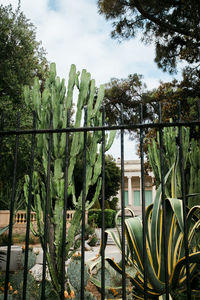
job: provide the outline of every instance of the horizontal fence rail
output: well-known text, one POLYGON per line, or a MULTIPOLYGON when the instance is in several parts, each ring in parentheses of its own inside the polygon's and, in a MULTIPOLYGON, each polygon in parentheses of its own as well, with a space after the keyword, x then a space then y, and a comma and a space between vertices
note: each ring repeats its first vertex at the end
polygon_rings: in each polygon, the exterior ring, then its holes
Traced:
MULTIPOLYGON (((94 127, 87 127, 87 109, 85 109, 84 123, 83 127, 77 128, 70 127, 70 113, 68 113, 66 128, 53 128, 53 112, 51 112, 50 127, 38 130, 36 116, 34 116, 32 129, 20 130, 20 117, 15 130, 4 130, 3 121, 1 121, 0 135, 0 165, 4 163, 2 150, 4 141, 14 137, 13 156, 13 178, 11 190, 9 211, 5 211, 6 218, 0 210, 0 229, 8 227, 8 236, 6 264, 3 292, 4 300, 8 300, 11 293, 10 278, 14 276, 9 272, 12 250, 12 237, 16 226, 24 225, 26 234, 25 245, 23 279, 22 299, 29 299, 28 276, 29 272, 30 234, 31 230, 39 231, 41 235, 40 243, 43 250, 42 279, 38 283, 40 287, 38 299, 47 299, 47 291, 49 287, 49 278, 55 277, 53 269, 57 263, 52 260, 55 250, 55 244, 61 244, 60 261, 59 265, 61 278, 55 278, 54 285, 59 291, 59 299, 74 298, 73 291, 67 279, 69 262, 72 257, 66 263, 66 249, 81 253, 80 266, 78 273, 80 289, 80 300, 87 299, 86 295, 89 291, 85 288, 89 270, 87 265, 85 251, 86 246, 85 235, 88 218, 86 207, 86 195, 88 187, 86 181, 88 174, 88 155, 92 155, 87 149, 90 132, 101 132, 101 147, 97 150, 101 155, 101 204, 102 216, 101 243, 98 257, 99 261, 100 275, 97 281, 95 289, 97 298, 103 300, 108 298, 110 294, 117 299, 160 299, 159 296, 164 295, 165 299, 171 299, 174 292, 173 287, 177 287, 176 278, 172 278, 172 265, 170 261, 173 254, 170 247, 174 245, 177 252, 175 259, 180 256, 182 260, 179 274, 177 265, 174 271, 183 277, 185 283, 183 292, 187 300, 192 298, 192 282, 193 270, 190 263, 200 264, 200 254, 191 253, 192 241, 187 220, 190 219, 190 226, 195 226, 195 222, 200 222, 198 212, 193 218, 192 213, 188 216, 188 196, 186 192, 186 168, 184 164, 184 155, 188 155, 184 148, 185 129, 198 127, 197 133, 198 139, 200 119, 188 122, 181 120, 180 115, 181 107, 177 108, 179 115, 177 121, 166 123, 162 122, 162 106, 159 107, 158 120, 154 123, 144 123, 143 116, 143 105, 140 109, 140 122, 136 124, 124 124, 123 117, 123 108, 121 108, 121 116, 118 125, 106 125, 106 118, 104 108, 102 110, 102 126, 94 127), (119 238, 116 242, 121 251, 121 261, 119 265, 106 257, 106 248, 108 233, 105 224, 105 173, 106 133, 116 129, 120 134, 120 159, 121 177, 120 182, 121 194, 119 218, 119 238), (141 182, 141 214, 140 218, 132 216, 126 219, 125 194, 125 175, 124 164, 125 160, 124 149, 126 145, 124 137, 126 129, 137 131, 139 147, 141 182), (159 138, 156 143, 160 153, 156 158, 159 166, 160 186, 157 186, 157 191, 161 194, 153 201, 162 208, 156 212, 154 202, 146 208, 145 199, 146 195, 145 176, 145 144, 148 140, 147 133, 152 129, 159 133, 159 138), (79 205, 80 217, 77 210, 70 211, 68 207, 69 201, 73 201, 73 197, 69 199, 68 194, 69 189, 72 195, 76 193, 70 185, 70 166, 69 162, 71 137, 80 131, 83 135, 82 164, 81 174, 83 186, 79 205), (28 184, 23 186, 19 194, 17 187, 19 163, 20 143, 26 136, 30 136, 29 179, 28 184), (177 128, 177 150, 179 154, 166 175, 165 170, 164 152, 166 128, 177 128), (65 134, 65 158, 62 164, 62 175, 58 172, 61 161, 57 160, 53 167, 53 146, 55 136, 60 133, 65 134), (57 200, 53 198, 52 179, 52 169, 56 178, 64 178, 64 184, 59 188, 63 190, 63 206, 60 210, 61 216, 51 215, 52 211, 56 211, 57 200), (46 135, 48 143, 43 145, 48 148, 47 166, 46 170, 41 170, 39 164, 44 157, 40 157, 37 151, 37 139, 38 135, 46 135), (175 191, 169 191, 168 176, 171 176, 172 184, 175 170, 178 165, 180 176, 181 195, 177 196, 176 202, 178 206, 172 204, 175 197, 175 191), (108 284, 108 265, 121 275, 120 289, 116 290, 108 284), (73 226, 76 219, 80 222, 79 234, 80 238, 75 242, 80 243, 78 249, 73 249, 66 237, 74 237, 73 226), (27 197, 26 210, 18 210, 17 205, 17 200, 24 191, 27 186, 27 197), (38 183, 42 202, 38 202, 37 214, 33 208, 34 188, 38 183), (178 251, 178 240, 182 236, 176 236, 177 225, 181 228, 183 237, 184 253, 178 251), (59 225, 53 228, 50 221, 55 217, 60 218, 60 224, 64 224, 62 233, 56 236, 59 225), (35 174, 36 169, 45 176, 45 184, 41 183, 35 174), (159 280, 155 277, 163 271, 159 280), (157 251, 150 252, 154 245, 157 251), (52 269, 47 267, 52 261, 52 269), (154 227, 150 225, 156 219, 154 227), (179 217, 175 221, 176 213, 179 217), (173 209, 169 210, 170 204, 173 209), (153 284, 158 288, 155 290, 153 284)), ((200 246, 197 238, 196 253, 200 246)), ((196 225, 193 235, 200 229, 196 225)), ((95 280, 91 281, 95 287, 95 280)))

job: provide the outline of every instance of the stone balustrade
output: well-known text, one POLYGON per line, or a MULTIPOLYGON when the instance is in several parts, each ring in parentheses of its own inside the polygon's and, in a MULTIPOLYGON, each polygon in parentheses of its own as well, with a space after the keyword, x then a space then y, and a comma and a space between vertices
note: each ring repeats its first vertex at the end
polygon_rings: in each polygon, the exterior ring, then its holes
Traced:
MULTIPOLYGON (((13 233, 25 233, 26 229, 27 221, 27 212, 24 210, 19 210, 16 214, 14 218, 13 233)), ((8 225, 9 225, 10 215, 10 211, 8 210, 0 210, 0 228, 2 228, 8 225)), ((72 219, 75 212, 75 210, 70 210, 66 212, 68 213, 67 214, 66 218, 67 222, 67 227, 69 227, 72 219)), ((30 217, 32 225, 33 223, 33 228, 36 229, 37 227, 36 214, 35 212, 31 212, 31 216, 30 217)), ((86 211, 86 224, 87 222, 87 215, 88 215, 86 211)))

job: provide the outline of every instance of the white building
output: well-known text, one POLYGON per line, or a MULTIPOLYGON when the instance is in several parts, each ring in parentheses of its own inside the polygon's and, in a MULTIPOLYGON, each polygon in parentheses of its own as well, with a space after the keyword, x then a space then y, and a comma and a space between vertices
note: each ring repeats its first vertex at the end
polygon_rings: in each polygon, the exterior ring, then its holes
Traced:
MULTIPOLYGON (((130 208, 134 211, 135 215, 141 215, 142 213, 142 198, 141 185, 142 187, 141 180, 141 165, 140 160, 125 160, 124 163, 124 191, 125 207, 129 207, 130 208)), ((146 206, 147 206, 154 201, 155 195, 156 192, 155 187, 153 184, 153 173, 149 173, 149 175, 145 175, 144 177, 145 193, 145 202, 146 206)), ((116 162, 117 166, 121 168, 121 162, 119 158, 116 162)), ((119 199, 121 199, 121 190, 120 188, 119 195, 119 199)))

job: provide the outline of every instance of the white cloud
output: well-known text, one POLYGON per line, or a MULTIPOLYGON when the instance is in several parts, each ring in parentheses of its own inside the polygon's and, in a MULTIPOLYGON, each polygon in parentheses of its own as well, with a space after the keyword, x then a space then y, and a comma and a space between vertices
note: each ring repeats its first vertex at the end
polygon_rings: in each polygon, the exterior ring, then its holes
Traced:
MULTIPOLYGON (((133 73, 143 74, 149 88, 157 86, 162 76, 164 77, 163 73, 159 71, 153 61, 154 55, 154 50, 153 46, 145 46, 137 39, 127 41, 120 43, 110 38, 111 25, 106 22, 102 16, 98 15, 96 1, 84 0, 71 1, 61 0, 57 0, 57 10, 50 10, 47 0, 21 0, 21 6, 27 17, 30 18, 37 28, 37 39, 41 40, 48 53, 47 58, 51 61, 56 62, 59 76, 67 78, 68 72, 71 64, 75 63, 78 69, 86 68, 91 73, 93 78, 95 78, 98 85, 109 81, 111 77, 124 78, 133 73)), ((18 2, 17 0, 0 0, 0 3, 5 4, 11 3, 16 7, 18 2)))
MULTIPOLYGON (((146 81, 149 89, 158 86, 160 80, 170 80, 170 76, 157 69, 157 67, 154 62, 154 45, 146 46, 136 39, 120 43, 110 38, 111 25, 105 21, 103 17, 98 15, 98 11, 96 1, 86 0, 78 0, 74 1, 66 0, 57 0, 57 10, 51 10, 48 4, 48 0, 21 0, 21 7, 25 14, 37 28, 37 39, 42 41, 43 46, 48 52, 47 57, 49 61, 56 62, 58 76, 67 78, 71 63, 75 63, 79 70, 86 68, 96 80, 97 85, 108 82, 111 77, 122 78, 126 78, 129 74, 138 73, 144 75, 144 81, 146 81)), ((11 3, 15 9, 19 0, 0 0, 0 4, 5 5, 11 3)), ((132 149, 128 147, 131 151, 132 156, 132 149)))

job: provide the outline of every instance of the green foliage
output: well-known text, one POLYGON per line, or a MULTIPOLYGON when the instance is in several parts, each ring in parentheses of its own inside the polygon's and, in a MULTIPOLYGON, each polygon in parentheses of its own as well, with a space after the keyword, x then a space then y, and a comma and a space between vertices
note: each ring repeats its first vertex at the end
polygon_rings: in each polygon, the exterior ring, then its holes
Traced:
MULTIPOLYGON (((165 263, 166 259, 163 240, 164 239, 163 228, 163 215, 161 186, 158 187, 154 203, 148 206, 145 213, 146 225, 146 241, 147 269, 147 287, 148 298, 153 299, 165 294, 165 263)), ((168 260, 167 260, 169 276, 170 293, 173 299, 174 292, 183 290, 186 286, 185 265, 186 261, 184 243, 183 201, 177 198, 177 193, 175 188, 176 184, 175 175, 172 181, 171 191, 171 195, 166 198, 166 231, 168 260)), ((132 276, 126 269, 127 276, 131 279, 132 283, 135 287, 135 293, 138 297, 142 297, 144 293, 144 289, 143 242, 143 228, 141 219, 137 217, 125 219, 125 231, 127 243, 129 251, 127 256, 127 260, 133 261, 131 271, 136 267, 137 273, 132 276)), ((186 218, 188 233, 188 239, 190 270, 191 282, 195 278, 198 271, 198 265, 200 262, 199 233, 196 229, 198 228, 200 221, 196 216, 196 212, 200 210, 200 206, 196 206, 188 211, 186 218)), ((173 164, 165 177, 165 184, 170 174, 176 174, 177 170, 177 164, 173 164)), ((120 249, 121 245, 120 237, 115 235, 110 229, 108 232, 111 236, 120 249)), ((110 265, 121 274, 121 268, 111 260, 107 259, 110 265)))
MULTIPOLYGON (((98 300, 96 298, 91 292, 85 291, 84 294, 84 300, 98 300)), ((79 300, 81 296, 80 292, 79 294, 78 292, 73 299, 75 300, 79 300)))
POLYGON ((118 209, 119 198, 117 197, 113 197, 112 200, 109 201, 110 209, 117 211, 118 209))
MULTIPOLYGON (((98 228, 101 228, 102 226, 102 210, 100 209, 90 209, 88 212, 88 223, 92 225, 92 224, 96 224, 98 228)), ((115 219, 116 211, 111 209, 106 209, 104 210, 105 216, 105 228, 111 228, 115 227, 115 219)))
MULTIPOLYGON (((46 76, 47 62, 45 57, 45 53, 40 43, 36 41, 36 29, 33 25, 20 10, 19 6, 15 12, 10 4, 9 6, 0 5, 0 32, 1 36, 0 43, 0 55, 1 59, 0 70, 0 114, 3 113, 5 121, 3 127, 6 130, 12 130, 16 128, 17 121, 16 112, 18 111, 22 112, 20 126, 21 128, 25 129, 32 127, 32 117, 29 109, 25 107, 23 99, 23 89, 24 85, 32 86, 34 77, 36 74, 42 82, 46 76)), ((9 209, 9 205, 12 192, 11 188, 12 186, 14 156, 15 140, 15 136, 4 137, 2 142, 1 151, 0 189, 0 209, 9 209)), ((24 176, 29 170, 29 160, 30 140, 28 136, 24 136, 23 139, 20 139, 18 151, 18 159, 16 185, 16 203, 23 199, 23 185, 24 176)))
MULTIPOLYGON (((70 289, 74 291, 75 293, 75 299, 79 300, 81 295, 81 256, 73 256, 67 268, 67 273, 69 281, 70 287, 70 289)), ((88 267, 85 263, 84 268, 84 288, 86 288, 86 286, 90 277, 89 273, 88 272, 88 267)), ((95 298, 90 292, 86 291, 84 293, 84 299, 87 299, 96 300, 96 296, 95 298)))
MULTIPOLYGON (((22 270, 11 275, 10 278, 10 282, 13 288, 13 290, 17 290, 17 294, 12 296, 14 297, 13 298, 18 300, 22 299, 23 289, 23 279, 24 271, 22 270)), ((33 300, 39 298, 39 291, 37 283, 33 276, 30 272, 28 272, 27 277, 27 291, 26 295, 27 299, 33 300)))
MULTIPOLYGON (((35 263, 36 265, 36 260, 37 256, 33 251, 33 249, 32 248, 28 250, 28 263, 27 270, 29 270, 34 267, 35 263)), ((23 252, 21 258, 21 262, 22 266, 24 266, 25 254, 25 252, 23 252)))
MULTIPOLYGON (((200 148, 199 141, 195 141, 193 138, 190 142, 190 129, 183 127, 182 130, 182 134, 183 160, 183 164, 186 182, 185 188, 188 201, 188 206, 191 207, 199 204, 200 196, 200 189, 198 181, 200 170, 200 148)), ((177 142, 178 136, 178 128, 170 127, 168 128, 164 128, 163 133, 163 160, 164 174, 167 174, 167 172, 173 164, 177 164, 176 173, 171 173, 166 184, 165 191, 166 195, 170 197, 170 190, 172 198, 176 193, 179 198, 182 197, 181 182, 181 177, 180 162, 177 157, 177 153, 179 152, 179 147, 177 142), (176 180, 176 185, 173 185, 173 180, 176 180)), ((157 187, 160 185, 161 181, 160 150, 159 143, 160 138, 158 132, 157 134, 157 139, 153 138, 150 141, 148 149, 148 155, 151 166, 154 174, 157 187)))
POLYGON ((98 241, 97 235, 95 233, 89 240, 88 242, 87 242, 89 246, 93 247, 96 246, 96 245, 98 241))
POLYGON ((176 64, 180 59, 185 60, 188 64, 195 63, 198 65, 200 53, 199 48, 200 36, 199 31, 200 9, 200 5, 198 0, 190 0, 177 2, 168 0, 166 1, 153 0, 149 1, 143 1, 135 0, 134 2, 130 1, 98 0, 99 12, 104 15, 106 19, 113 20, 113 26, 112 37, 125 39, 134 38, 137 34, 142 36, 142 41, 148 44, 152 43, 155 44, 156 50, 156 55, 155 60, 158 66, 164 70, 172 72, 176 68, 176 64))
MULTIPOLYGON (((67 273, 69 280, 70 284, 72 285, 73 289, 80 293, 81 289, 81 257, 79 256, 73 256, 67 268, 67 273)), ((84 286, 85 288, 89 279, 89 276, 86 265, 84 267, 84 286)))
POLYGON ((101 209, 100 203, 98 199, 97 199, 94 204, 93 203, 92 209, 101 209))
MULTIPOLYGON (((36 147, 37 157, 40 163, 40 168, 33 173, 33 198, 37 221, 37 232, 33 230, 34 234, 40 237, 42 247, 44 247, 44 237, 47 235, 48 244, 47 261, 53 286, 59 295, 61 289, 62 275, 63 232, 64 228, 63 219, 64 195, 64 182, 66 137, 66 133, 57 133, 50 135, 46 134, 36 135, 37 146, 36 147), (44 221, 47 192, 48 146, 51 142, 50 187, 48 213, 47 217, 48 221, 48 230, 44 233, 44 221)), ((101 85, 96 95, 95 81, 91 79, 91 75, 84 69, 81 74, 76 71, 75 65, 72 65, 70 70, 67 90, 66 92, 65 82, 56 76, 56 68, 55 64, 51 64, 49 74, 44 86, 42 94, 39 79, 35 77, 33 88, 25 87, 24 92, 25 101, 28 107, 35 111, 37 116, 37 129, 50 128, 51 112, 53 109, 52 127, 56 129, 66 128, 68 110, 71 112, 73 108, 73 95, 75 87, 78 89, 78 98, 74 124, 75 128, 81 127, 84 108, 87 105, 87 126, 98 126, 102 124, 102 115, 100 109, 103 100, 104 92, 104 87, 101 85)), ((74 132, 70 138, 69 164, 68 171, 68 183, 67 198, 72 197, 73 205, 76 210, 69 227, 66 238, 66 249, 65 247, 66 260, 70 258, 80 245, 80 241, 77 237, 81 222, 82 212, 82 197, 83 191, 79 188, 80 192, 77 194, 74 178, 75 172, 75 166, 82 153, 84 143, 83 136, 83 132, 74 132)), ((101 187, 101 160, 102 148, 101 144, 102 136, 102 132, 95 131, 87 134, 88 141, 91 137, 92 143, 87 144, 86 163, 86 181, 85 198, 87 199, 90 187, 96 185, 96 189, 92 199, 86 201, 85 206, 87 211, 98 198, 101 187)), ((115 131, 109 134, 111 135, 106 134, 106 151, 110 148, 115 136, 115 131)), ((24 193, 27 202, 28 198, 29 175, 25 177, 24 193)))
MULTIPOLYGON (((111 197, 116 195, 119 189, 120 185, 120 169, 116 164, 112 156, 110 155, 106 155, 105 158, 105 200, 109 200, 111 197)), ((81 154, 77 159, 77 161, 74 168, 74 177, 75 187, 76 197, 79 197, 80 193, 81 193, 83 176, 83 161, 82 152, 81 154)), ((97 185, 95 184, 96 185, 91 185, 88 191, 87 200, 91 202, 95 193, 97 185)), ((100 194, 98 199, 93 206, 93 208, 100 208, 101 206, 101 194, 100 194)), ((90 147, 90 144, 94 142, 92 141, 90 134, 89 136, 88 147, 90 147)), ((108 205, 109 206, 105 208, 110 208, 108 203, 108 205)))
MULTIPOLYGON (((116 163, 111 155, 107 155, 105 158, 105 200, 111 200, 109 199, 113 196, 116 196, 120 188, 120 183, 121 173, 120 169, 116 164, 116 163)), ((101 197, 101 195, 99 196, 101 197)), ((101 200, 101 198, 99 199, 101 200)))
MULTIPOLYGON (((117 124, 119 125, 121 121, 120 110, 121 112, 121 105, 123 105, 123 114, 124 124, 135 124, 140 122, 139 109, 140 104, 142 103, 146 104, 146 96, 147 90, 145 85, 142 80, 142 75, 132 74, 127 77, 129 78, 122 79, 112 78, 111 81, 105 84, 105 94, 104 101, 106 112, 107 119, 106 122, 110 125, 117 124)), ((147 105, 144 105, 143 110, 143 116, 144 120, 153 120, 152 112, 147 105)), ((133 130, 131 131, 128 132, 133 134, 133 130)))
POLYGON ((22 101, 22 93, 24 85, 32 85, 34 76, 39 76, 40 80, 44 79, 45 75, 46 62, 45 53, 41 45, 41 43, 36 41, 36 29, 33 25, 20 10, 20 6, 14 12, 11 5, 7 6, 0 5, 0 30, 1 34, 0 47, 1 56, 0 75, 0 98, 4 98, 7 102, 10 98, 13 103, 18 104, 22 101))
MULTIPOLYGON (((49 280, 46 280, 45 283, 45 293, 46 299, 51 300, 59 300, 60 298, 58 294, 55 290, 52 284, 49 280)), ((39 299, 41 299, 42 288, 42 284, 40 283, 39 289, 39 293, 40 297, 39 299)))
MULTIPOLYGON (((121 291, 122 287, 122 280, 121 275, 112 268, 106 260, 105 262, 105 291, 106 299, 114 299, 114 296, 119 295, 121 291)), ((92 260, 88 262, 89 267, 89 271, 91 275, 90 281, 94 284, 100 289, 101 289, 101 256, 97 258, 92 260)))
MULTIPOLYGON (((180 101, 181 107, 181 119, 187 121, 194 120, 198 118, 198 113, 197 104, 198 96, 200 91, 199 86, 199 72, 193 71, 189 68, 183 72, 183 78, 179 81, 174 79, 173 81, 169 82, 161 82, 158 88, 152 90, 148 92, 146 96, 148 102, 162 103, 162 122, 169 122, 172 118, 174 121, 178 119, 178 101, 180 101)), ((154 108, 156 114, 158 115, 158 106, 151 104, 154 108)))
MULTIPOLYGON (((14 296, 10 294, 8 294, 7 299, 10 300, 17 299, 15 298, 14 297, 14 296)), ((4 300, 4 294, 0 294, 0 300, 4 300)))

